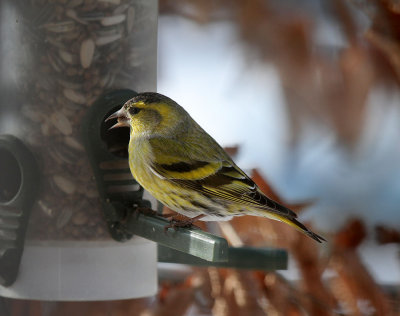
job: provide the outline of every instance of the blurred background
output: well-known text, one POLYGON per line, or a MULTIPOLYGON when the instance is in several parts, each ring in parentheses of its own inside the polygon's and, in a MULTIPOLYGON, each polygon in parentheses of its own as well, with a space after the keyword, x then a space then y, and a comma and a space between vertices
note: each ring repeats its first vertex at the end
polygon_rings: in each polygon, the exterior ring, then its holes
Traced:
MULTIPOLYGON (((400 311, 400 263, 399 259, 400 221, 400 2, 396 0, 302 0, 229 0, 159 0, 158 92, 168 95, 184 107, 200 125, 222 145, 228 148, 237 164, 249 173, 266 194, 297 212, 302 220, 328 240, 320 245, 283 224, 253 217, 241 217, 219 226, 215 223, 203 224, 203 229, 218 230, 233 245, 243 245, 279 247, 289 250, 289 270, 270 272, 160 265, 160 291, 156 297, 115 302, 59 303, 57 315, 357 315, 398 315, 400 311)), ((43 306, 31 301, 30 315, 55 315, 51 304, 43 306)), ((10 306, 16 315, 24 315, 15 310, 22 307, 10 306)))
POLYGON ((160 1, 158 91, 176 100, 222 145, 239 147, 234 160, 253 176, 266 192, 300 213, 300 217, 329 240, 326 245, 315 245, 281 225, 254 218, 240 218, 230 223, 244 244, 282 246, 290 250, 290 266, 288 271, 258 275, 262 279, 259 291, 250 286, 249 276, 238 272, 219 273, 219 286, 226 290, 230 279, 234 279, 244 288, 248 287, 247 313, 237 298, 232 300, 223 290, 215 298, 211 313, 218 315, 269 313, 273 315, 384 315, 398 313, 398 287, 400 280, 399 243, 400 205, 400 111, 400 3, 391 0, 363 1, 320 1, 314 0, 298 1, 164 1, 160 1), (225 300, 225 311, 218 303, 218 299, 225 300), (260 303, 260 297, 266 299, 265 306, 260 303))

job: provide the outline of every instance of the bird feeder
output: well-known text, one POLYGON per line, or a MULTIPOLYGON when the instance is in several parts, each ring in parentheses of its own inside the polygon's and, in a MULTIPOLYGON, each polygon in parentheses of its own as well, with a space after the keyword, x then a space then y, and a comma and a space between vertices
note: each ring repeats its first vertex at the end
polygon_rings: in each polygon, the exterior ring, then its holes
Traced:
POLYGON ((287 264, 287 252, 280 250, 229 247, 226 240, 195 228, 164 229, 168 223, 163 217, 137 212, 138 208, 157 209, 158 205, 131 176, 127 160, 127 144, 129 140, 129 129, 108 130, 114 122, 104 120, 139 91, 156 91, 156 66, 157 0, 127 0, 17 1, 7 0, 1 2, 0 21, 2 31, 0 86, 2 98, 0 110, 0 295, 7 297, 46 300, 108 300, 141 297, 155 294, 157 287, 157 261, 249 269, 283 270, 287 264))
MULTIPOLYGON (((157 289, 157 248, 155 243, 136 236, 123 243, 116 242, 110 235, 103 213, 103 201, 83 138, 82 133, 86 132, 99 134, 100 130, 88 131, 83 128, 85 117, 96 101, 107 92, 127 88, 139 91, 156 91, 157 13, 157 0, 130 0, 108 1, 92 0, 52 1, 48 0, 20 1, 5 0, 0 2, 1 54, 0 89, 1 93, 0 128, 0 296, 46 300, 95 300, 133 298, 153 295, 157 289)), ((143 189, 131 178, 123 194, 118 187, 112 194, 130 196, 132 200, 142 200, 143 189)))

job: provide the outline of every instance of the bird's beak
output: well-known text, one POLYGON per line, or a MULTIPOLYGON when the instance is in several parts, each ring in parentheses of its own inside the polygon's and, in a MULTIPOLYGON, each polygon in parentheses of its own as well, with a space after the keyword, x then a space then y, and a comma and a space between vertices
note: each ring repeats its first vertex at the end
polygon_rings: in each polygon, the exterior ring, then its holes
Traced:
POLYGON ((118 118, 118 123, 109 128, 109 130, 120 127, 129 127, 129 120, 125 113, 124 108, 121 108, 121 109, 117 111, 108 117, 105 121, 106 122, 112 119, 118 118))

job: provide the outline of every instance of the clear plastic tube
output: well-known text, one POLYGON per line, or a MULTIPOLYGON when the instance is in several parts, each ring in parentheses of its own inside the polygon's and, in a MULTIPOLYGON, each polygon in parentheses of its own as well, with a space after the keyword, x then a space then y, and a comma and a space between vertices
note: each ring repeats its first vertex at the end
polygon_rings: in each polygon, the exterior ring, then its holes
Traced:
MULTIPOLYGON (((140 91, 156 91, 157 45, 157 23, 158 5, 156 0, 5 0, 0 2, 0 93, 2 97, 0 108, 0 134, 10 134, 21 139, 33 153, 37 161, 40 175, 40 189, 32 210, 28 227, 27 246, 56 248, 61 247, 64 254, 66 249, 79 247, 79 242, 89 243, 95 249, 118 246, 113 255, 123 256, 127 248, 111 242, 101 210, 97 187, 80 136, 82 122, 87 110, 99 96, 109 91, 125 88, 140 91)), ((144 275, 151 273, 154 284, 148 287, 155 291, 156 248, 154 244, 141 239, 139 253, 153 262, 140 272, 144 275), (147 244, 148 248, 144 249, 142 244, 147 244)), ((98 251, 93 257, 86 256, 88 271, 94 259, 98 269, 106 269, 109 262, 102 267, 98 251)), ((0 200, 11 199, 7 190, 0 187, 0 200)), ((3 290, 10 295, 28 298, 30 294, 22 295, 13 294, 13 289, 0 289, 0 294, 3 290)), ((26 256, 34 256, 34 252, 27 250, 23 257, 21 267, 25 265, 26 256)), ((56 262, 50 256, 58 254, 45 251, 49 262, 56 262)), ((57 295, 50 295, 47 299, 63 299, 57 295)), ((73 258, 73 250, 65 258, 73 258)), ((138 245, 135 239, 132 244, 132 248, 138 245)), ((89 294, 87 299, 97 299, 89 294)), ((123 296, 129 298, 128 291, 123 296)))

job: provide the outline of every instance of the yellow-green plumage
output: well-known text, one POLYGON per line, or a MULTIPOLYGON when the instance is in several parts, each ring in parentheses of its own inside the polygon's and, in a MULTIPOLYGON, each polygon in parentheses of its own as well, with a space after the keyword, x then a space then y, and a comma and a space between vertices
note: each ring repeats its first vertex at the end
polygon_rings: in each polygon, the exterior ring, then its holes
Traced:
POLYGON ((257 186, 231 159, 216 141, 199 126, 182 107, 169 98, 157 93, 148 92, 139 94, 128 102, 116 113, 111 117, 118 117, 119 122, 116 126, 130 125, 129 160, 130 170, 137 181, 157 199, 175 211, 191 218, 203 214, 207 216, 201 220, 226 220, 234 216, 247 215, 262 216, 285 222, 319 242, 324 239, 309 230, 302 224, 296 220, 296 214, 287 208, 273 201, 264 195, 257 186))

